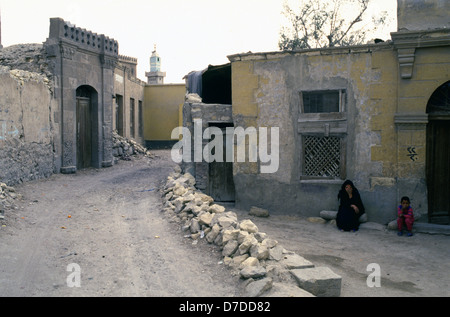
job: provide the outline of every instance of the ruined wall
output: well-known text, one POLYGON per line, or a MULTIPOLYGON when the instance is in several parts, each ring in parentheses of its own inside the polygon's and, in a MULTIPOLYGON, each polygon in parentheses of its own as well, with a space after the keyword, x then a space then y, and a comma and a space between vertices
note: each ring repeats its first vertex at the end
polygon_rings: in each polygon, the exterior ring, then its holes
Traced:
POLYGON ((40 74, 21 70, 11 70, 7 67, 1 66, 0 72, 0 181, 10 185, 25 181, 48 177, 57 170, 57 154, 53 145, 58 138, 54 131, 58 129, 58 124, 53 121, 53 116, 59 105, 54 100, 48 85, 48 78, 40 74))
MULTIPOLYGON (((200 135, 202 151, 211 140, 208 138, 203 138, 203 134, 206 128, 220 124, 228 124, 233 125, 232 110, 232 106, 223 104, 206 104, 201 102, 200 98, 197 100, 193 100, 188 96, 182 108, 183 112, 183 119, 182 126, 189 129, 191 141, 191 148, 189 149, 183 149, 183 155, 186 151, 190 150, 190 161, 188 162, 183 161, 182 166, 184 171, 188 172, 195 176, 197 187, 209 195, 210 195, 210 182, 212 181, 209 176, 209 164, 203 158, 201 162, 197 162, 195 159, 195 149, 196 140, 195 142, 196 133, 200 133, 195 129, 201 128, 200 135), (195 128, 195 120, 201 121, 197 128, 195 128)), ((222 178, 218 181, 224 181, 222 178)))

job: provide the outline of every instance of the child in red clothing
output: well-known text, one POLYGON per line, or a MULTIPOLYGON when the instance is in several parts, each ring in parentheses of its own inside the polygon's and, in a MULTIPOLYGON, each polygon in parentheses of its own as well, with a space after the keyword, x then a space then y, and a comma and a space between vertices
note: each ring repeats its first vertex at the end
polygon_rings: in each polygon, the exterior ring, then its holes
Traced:
POLYGON ((399 205, 398 210, 398 217, 397 221, 398 227, 398 235, 401 236, 402 234, 403 225, 406 224, 407 230, 408 231, 407 236, 412 236, 412 228, 414 221, 413 209, 411 208, 410 204, 410 200, 407 196, 401 198, 401 205, 399 205))

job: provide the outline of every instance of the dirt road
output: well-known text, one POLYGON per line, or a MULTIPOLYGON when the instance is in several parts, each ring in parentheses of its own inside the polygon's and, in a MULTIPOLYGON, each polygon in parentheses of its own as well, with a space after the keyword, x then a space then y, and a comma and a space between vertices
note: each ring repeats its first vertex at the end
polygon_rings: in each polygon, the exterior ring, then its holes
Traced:
MULTIPOLYGON (((54 174, 50 179, 30 182, 15 187, 17 192, 23 195, 16 211, 7 213, 0 223, 7 226, 0 228, 0 296, 178 296, 182 297, 217 296, 242 296, 243 283, 223 265, 220 250, 202 240, 196 245, 180 231, 180 224, 172 222, 161 213, 161 200, 156 188, 173 169, 169 151, 156 151, 157 158, 123 161, 108 169, 86 169, 72 175, 54 174), (80 287, 68 287, 77 283, 77 273, 80 277, 80 287)), ((288 250, 293 251, 319 266, 327 266, 342 277, 341 296, 450 296, 450 236, 417 234, 412 237, 397 237, 395 232, 362 228, 356 233, 339 232, 333 225, 312 223, 301 217, 272 215, 266 219, 249 216, 247 212, 225 205, 227 209, 237 212, 239 220, 250 219, 258 226, 260 231, 275 239, 288 250), (371 263, 378 264, 380 269, 380 287, 367 287, 367 277, 373 272, 366 270, 371 263)))
POLYGON ((382 225, 374 224, 369 224, 355 233, 338 231, 335 225, 330 224, 312 223, 303 217, 276 215, 272 215, 267 218, 258 218, 250 216, 245 211, 234 209, 240 219, 249 218, 258 226, 260 231, 264 232, 281 243, 286 249, 293 251, 311 261, 316 266, 326 266, 342 277, 341 297, 450 297, 450 236, 418 233, 411 237, 402 236, 398 237, 395 231, 385 229, 382 225), (379 273, 379 278, 374 275, 379 273))
POLYGON ((184 238, 177 225, 170 222, 162 216, 159 193, 155 189, 160 181, 166 179, 173 166, 166 150, 153 159, 144 158, 131 161, 121 161, 115 166, 105 169, 86 169, 72 175, 53 175, 50 179, 30 182, 14 187, 24 197, 17 202, 17 211, 7 213, 1 223, 6 226, 0 228, 0 296, 214 296, 239 296, 236 280, 220 262, 220 254, 206 244, 194 246, 191 240, 184 238))

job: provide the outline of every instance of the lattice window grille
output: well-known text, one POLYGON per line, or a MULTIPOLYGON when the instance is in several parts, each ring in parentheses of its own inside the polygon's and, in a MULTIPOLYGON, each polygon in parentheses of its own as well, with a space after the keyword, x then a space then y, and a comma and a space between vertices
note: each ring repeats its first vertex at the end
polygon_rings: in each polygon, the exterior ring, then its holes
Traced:
POLYGON ((304 175, 308 176, 329 177, 340 177, 341 155, 341 138, 337 137, 330 137, 304 136, 304 175))

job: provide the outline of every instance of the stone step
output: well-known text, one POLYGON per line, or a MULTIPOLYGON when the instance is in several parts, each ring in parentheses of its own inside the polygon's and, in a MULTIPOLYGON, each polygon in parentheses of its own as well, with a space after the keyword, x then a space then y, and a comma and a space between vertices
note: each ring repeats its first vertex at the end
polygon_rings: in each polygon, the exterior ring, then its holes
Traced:
POLYGON ((293 276, 298 283, 299 287, 316 296, 321 297, 339 297, 341 292, 341 286, 342 278, 327 267, 312 267, 314 268, 294 269, 290 271, 293 276))

